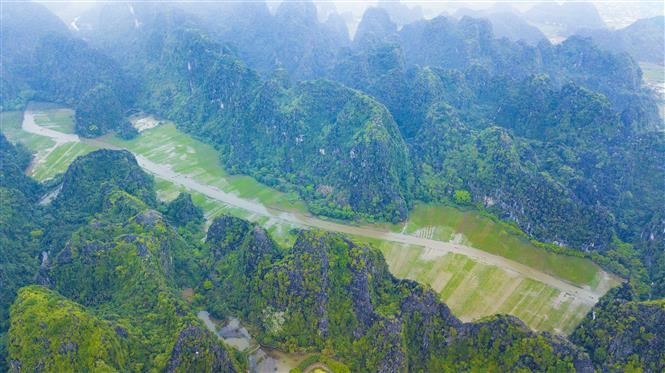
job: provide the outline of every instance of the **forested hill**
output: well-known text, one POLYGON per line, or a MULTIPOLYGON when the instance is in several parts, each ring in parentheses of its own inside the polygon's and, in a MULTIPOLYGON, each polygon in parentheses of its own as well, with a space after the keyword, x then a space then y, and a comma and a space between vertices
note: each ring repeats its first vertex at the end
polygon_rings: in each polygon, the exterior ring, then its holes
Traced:
POLYGON ((616 52, 628 52, 636 61, 652 62, 662 66, 665 62, 665 15, 651 18, 639 20, 628 26, 622 29, 617 30, 597 29, 583 29, 578 31, 577 34, 591 38, 593 42, 605 49, 616 52))
POLYGON ((587 316, 583 322, 579 325, 571 336, 571 340, 587 349, 596 367, 604 371, 641 369, 654 372, 661 371, 665 368, 665 340, 661 336, 665 334, 665 299, 641 302, 636 300, 632 290, 629 286, 625 285, 608 292, 587 316))
POLYGON ((352 44, 338 34, 341 28, 317 21, 315 6, 306 3, 283 3, 272 16, 262 4, 200 4, 189 10, 175 5, 107 3, 77 19, 77 34, 88 40, 73 39, 53 15, 37 4, 12 4, 12 15, 37 14, 37 21, 20 24, 3 21, 2 29, 29 41, 17 56, 28 56, 24 64, 3 54, 12 83, 2 97, 2 107, 19 107, 29 98, 61 102, 77 108, 77 133, 91 137, 114 130, 128 137, 135 133, 125 117, 133 111, 151 112, 175 121, 179 127, 217 147, 228 171, 248 174, 269 185, 301 194, 312 212, 337 218, 402 221, 415 200, 461 203, 483 209, 515 223, 535 239, 586 251, 611 269, 633 280, 640 295, 660 296, 665 286, 663 242, 665 194, 665 139, 653 96, 642 88, 641 69, 628 55, 605 52, 588 39, 572 37, 557 46, 545 41, 533 46, 494 37, 490 22, 481 19, 440 17, 408 23, 398 30, 384 9, 368 9, 352 44), (214 24, 206 9, 213 9, 234 22, 214 24), (267 21, 259 26, 241 22, 244 13, 267 21), (272 39, 288 33, 288 48, 272 39), (297 81, 303 76, 329 80, 297 81), (256 51, 273 51, 260 56, 256 51))
POLYGON ((524 230, 539 239, 602 253, 612 258, 614 268, 642 283, 640 292, 646 296, 652 284, 662 284, 664 258, 660 233, 665 229, 661 206, 665 205, 665 161, 665 138, 662 131, 663 122, 656 112, 655 101, 642 87, 639 67, 630 57, 602 51, 588 40, 574 37, 555 47, 544 42, 535 47, 493 39, 487 22, 468 18, 457 21, 443 17, 407 25, 398 31, 393 26, 382 24, 387 18, 375 10, 367 13, 359 28, 369 37, 367 42, 355 41, 356 48, 340 54, 332 74, 334 79, 369 93, 385 105, 392 114, 409 148, 415 175, 414 198, 439 201, 453 199, 457 192, 468 191, 476 204, 518 224, 524 230), (632 266, 638 256, 646 265, 632 266), (632 243, 635 247, 622 245, 621 241, 632 243))
POLYGON ((136 87, 119 63, 87 43, 72 36, 65 25, 42 5, 30 2, 15 2, 3 4, 2 40, 3 50, 2 57, 3 87, 0 93, 0 107, 4 110, 12 110, 22 108, 31 100, 38 100, 61 103, 77 109, 76 129, 79 134, 89 137, 98 136, 113 130, 124 136, 132 136, 135 132, 126 119, 126 111, 133 106, 136 87))
POLYGON ((534 46, 495 38, 490 21, 463 16, 460 20, 443 16, 428 20, 421 20, 405 26, 398 31, 396 25, 392 24, 382 9, 369 9, 358 28, 354 44, 363 55, 386 45, 398 46, 406 67, 419 66, 439 67, 447 69, 465 70, 474 67, 483 69, 491 76, 500 76, 506 79, 522 79, 533 74, 547 74, 554 83, 560 86, 571 81, 607 96, 620 113, 628 110, 631 115, 640 114, 649 126, 662 128, 662 122, 659 118, 654 100, 641 88, 641 69, 628 55, 607 53, 598 48, 591 41, 575 35, 557 46, 543 41, 534 46))
MULTIPOLYGON (((35 370, 56 371, 83 370, 126 371, 245 371, 247 356, 233 351, 210 333, 196 317, 195 310, 206 309, 218 320, 231 315, 242 319, 261 343, 291 351, 316 352, 353 371, 546 370, 591 372, 595 369, 641 367, 649 371, 663 370, 663 333, 659 332, 662 305, 658 302, 634 303, 629 289, 603 300, 587 321, 572 336, 577 345, 565 338, 531 331, 515 317, 496 316, 473 323, 462 323, 432 291, 412 281, 394 279, 379 251, 337 234, 314 231, 300 231, 292 247, 279 247, 265 230, 250 222, 221 215, 204 234, 200 211, 185 194, 167 205, 156 200, 152 178, 143 172, 129 152, 100 150, 78 158, 61 179, 62 189, 53 203, 42 205, 28 198, 14 200, 8 211, 3 203, 2 220, 13 216, 12 231, 1 230, 3 242, 14 237, 12 232, 22 233, 25 241, 0 258, 1 278, 12 292, 3 292, 2 303, 2 369, 13 371, 35 370), (631 349, 618 350, 606 345, 615 327, 631 349), (195 296, 183 299, 179 291, 192 287, 195 296), (21 268, 24 276, 7 276, 7 269, 21 268), (44 254, 28 253, 28 249, 44 248, 44 254), (188 216, 173 216, 176 209, 188 216)), ((20 153, 10 143, 1 167, 22 165, 20 153)), ((2 185, 1 193, 20 194, 15 185, 2 185)))
MULTIPOLYGON (((6 371, 143 371, 150 370, 183 371, 241 371, 243 364, 201 324, 190 307, 176 292, 188 282, 198 283, 200 269, 185 262, 198 248, 195 240, 186 240, 175 230, 178 224, 156 210, 167 212, 170 206, 157 204, 151 177, 142 171, 129 152, 101 150, 75 160, 61 180, 62 188, 53 203, 43 205, 22 190, 22 184, 3 184, 0 190, 2 194, 0 276, 4 288, 0 300, 1 370, 6 371)), ((2 175, 25 163, 19 149, 3 143, 2 175)), ((201 229, 200 221, 189 229, 201 229)))

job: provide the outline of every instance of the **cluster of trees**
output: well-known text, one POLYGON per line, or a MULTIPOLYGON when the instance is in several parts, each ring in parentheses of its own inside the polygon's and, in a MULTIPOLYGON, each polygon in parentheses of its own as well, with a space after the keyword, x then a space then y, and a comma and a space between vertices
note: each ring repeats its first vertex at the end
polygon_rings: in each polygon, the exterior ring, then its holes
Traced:
MULTIPOLYGON (((474 323, 462 323, 431 291, 411 281, 394 279, 378 249, 359 245, 340 235, 316 231, 301 231, 293 247, 281 248, 260 226, 226 215, 215 220, 204 237, 200 211, 184 193, 167 205, 156 200, 153 183, 127 151, 100 150, 77 159, 59 180, 62 189, 52 203, 39 205, 37 198, 17 200, 0 210, 2 222, 12 217, 11 232, 4 223, 1 239, 15 246, 14 255, 0 257, 3 283, 10 279, 0 303, 2 313, 3 369, 92 370, 143 371, 147 370, 188 371, 194 370, 239 371, 245 367, 247 357, 224 346, 195 316, 194 309, 206 309, 219 318, 239 316, 262 344, 290 350, 321 352, 319 359, 344 372, 346 364, 352 371, 515 369, 543 370, 554 369, 587 371, 608 366, 619 368, 634 366, 657 370, 663 369, 661 321, 665 310, 660 302, 624 303, 603 300, 593 312, 598 317, 587 320, 574 334, 575 345, 565 339, 532 332, 516 318, 500 316, 474 323), (621 328, 626 344, 635 347, 629 354, 609 348, 602 328, 621 328), (196 295, 187 302, 177 294, 184 288, 194 288, 196 295), (26 276, 5 275, 5 270, 19 267, 26 276), (16 234, 23 234, 24 247, 17 249, 13 240, 16 234), (620 307, 619 317, 605 323, 616 307, 620 307), (636 309, 649 317, 633 317, 636 309), (47 248, 43 256, 31 249, 47 248), (631 328, 616 327, 614 323, 627 323, 631 328)), ((20 151, 8 142, 1 171, 22 165, 20 151)), ((15 185, 3 184, 0 191, 18 193, 15 185)), ((457 197, 467 199, 466 191, 458 190, 457 197)))
POLYGON ((300 193, 314 213, 344 219, 401 221, 415 199, 474 205, 513 222, 534 238, 591 252, 598 261, 631 279, 642 296, 662 296, 665 285, 662 246, 665 221, 659 208, 665 204, 665 140, 654 97, 642 87, 640 68, 628 55, 607 53, 585 38, 574 36, 555 46, 545 41, 532 45, 496 38, 489 21, 468 17, 458 19, 442 17, 408 23, 399 29, 384 8, 370 9, 365 14, 352 43, 334 16, 325 23, 317 20, 314 4, 287 2, 273 16, 264 4, 195 4, 188 8, 141 3, 130 9, 124 4, 104 4, 81 17, 79 34, 89 41, 74 40, 46 9, 36 4, 12 4, 9 11, 25 23, 3 23, 4 33, 26 42, 22 48, 11 48, 2 58, 8 84, 1 94, 4 108, 30 97, 66 103, 77 108, 77 133, 92 137, 113 130, 128 138, 136 133, 125 118, 130 107, 153 112, 175 121, 179 127, 219 148, 221 160, 231 172, 248 174, 271 186, 300 193), (298 81, 304 78, 333 80, 298 81), (25 14, 35 13, 34 22, 25 14))
MULTIPOLYGON (((3 182, 0 218, 3 223, 0 238, 3 247, 0 264, 3 289, 0 305, 2 370, 87 370, 138 371, 153 370, 187 371, 191 369, 240 371, 244 365, 202 326, 190 306, 177 294, 177 290, 200 283, 202 270, 193 259, 200 250, 200 238, 190 238, 186 232, 201 232, 202 210, 189 205, 189 217, 168 214, 179 206, 191 204, 191 197, 185 194, 169 204, 157 202, 152 178, 143 172, 129 152, 100 150, 77 159, 58 181, 59 192, 52 202, 44 205, 38 203, 41 192, 28 198, 21 191, 21 176, 36 184, 21 173, 12 177, 12 185, 3 182), (190 355, 197 350, 201 353, 193 360, 190 355)), ((3 138, 2 176, 21 165, 20 150, 3 138)))
POLYGON ((660 330, 665 312, 662 302, 635 302, 633 292, 628 284, 608 294, 573 334, 571 343, 565 339, 532 332, 514 317, 496 316, 474 323, 463 323, 454 317, 434 293, 410 281, 397 280, 391 276, 381 255, 375 249, 360 246, 342 236, 316 231, 300 231, 293 248, 279 248, 262 228, 238 218, 224 216, 215 219, 205 240, 214 254, 214 261, 209 268, 208 277, 196 290, 204 295, 198 301, 217 317, 240 316, 262 344, 292 351, 324 352, 311 360, 330 361, 330 357, 340 360, 353 371, 380 371, 515 370, 540 371, 544 370, 581 371, 640 368, 657 372, 665 367, 662 351, 664 340, 660 330), (632 303, 616 298, 617 291, 628 295, 632 303))
POLYGON ((629 285, 625 284, 620 287, 613 289, 605 295, 591 312, 576 329, 570 337, 571 341, 583 347, 587 350, 595 365, 603 370, 640 370, 657 372, 665 367, 665 341, 658 335, 663 335, 665 326, 665 299, 638 302, 633 291, 629 285))

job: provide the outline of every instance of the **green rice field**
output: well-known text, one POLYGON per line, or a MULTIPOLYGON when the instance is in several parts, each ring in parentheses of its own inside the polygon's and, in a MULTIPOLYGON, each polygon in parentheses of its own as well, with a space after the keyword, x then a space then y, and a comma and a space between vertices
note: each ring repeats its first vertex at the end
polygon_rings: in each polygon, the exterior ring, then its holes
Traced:
POLYGON ((168 164, 176 172, 187 175, 199 182, 214 186, 226 192, 234 193, 243 198, 256 200, 267 206, 290 211, 306 211, 306 205, 301 201, 296 193, 283 193, 258 182, 249 176, 227 174, 219 161, 219 154, 212 146, 205 144, 178 130, 173 123, 168 123, 144 131, 136 138, 128 141, 113 137, 108 139, 109 143, 126 148, 135 153, 140 154, 154 162, 162 164, 168 164))
POLYGON ((597 285, 599 269, 597 265, 587 259, 571 256, 557 254, 535 246, 516 228, 506 223, 482 215, 475 211, 465 211, 449 206, 439 205, 417 204, 411 213, 409 218, 405 223, 391 227, 394 231, 442 241, 453 241, 480 249, 484 251, 504 257, 563 279, 575 284, 593 286, 597 285))
MULTIPOLYGON (((413 279, 429 286, 444 300, 456 315, 464 320, 475 320, 498 313, 510 314, 518 317, 533 329, 565 334, 571 331, 589 310, 591 306, 552 287, 501 268, 480 263, 464 255, 450 253, 440 254, 426 248, 383 241, 358 238, 362 242, 374 245, 381 250, 392 272, 396 277, 413 279)), ((618 284, 619 280, 606 274, 589 260, 550 252, 535 246, 511 225, 473 211, 464 211, 449 206, 417 204, 406 223, 382 226, 397 232, 438 240, 456 242, 507 258, 576 284, 604 291, 618 284)), ((287 211, 306 212, 306 206, 295 193, 283 193, 260 183, 250 177, 227 174, 220 163, 217 150, 176 129, 174 124, 166 123, 144 131, 135 139, 123 140, 110 135, 102 140, 141 155, 156 163, 168 165, 176 172, 187 175, 195 180, 261 203, 266 206, 287 211)), ((2 131, 11 141, 23 143, 36 155, 36 161, 30 171, 31 175, 42 181, 64 171, 75 158, 95 149, 95 143, 66 143, 54 148, 55 143, 47 138, 21 131, 22 112, 7 112, 0 114, 2 121, 2 131)), ((291 247, 296 235, 295 227, 278 220, 254 214, 225 204, 197 192, 189 191, 195 203, 204 209, 208 222, 222 214, 229 214, 255 221, 265 227, 282 247, 291 247)), ((39 125, 63 132, 73 132, 73 111, 51 106, 44 106, 36 119, 39 125)), ((156 185, 159 198, 165 201, 175 198, 184 188, 169 181, 157 178, 156 185)))
MULTIPOLYGON (((545 284, 510 272, 501 268, 476 262, 466 256, 452 253, 438 255, 432 251, 422 247, 376 241, 372 243, 381 250, 392 272, 396 277, 411 279, 429 285, 451 309, 455 315, 466 321, 476 320, 492 314, 508 314, 518 317, 535 330, 548 331, 560 334, 569 334, 586 314, 592 306, 545 284)), ((618 283, 608 279, 612 287, 618 283)))

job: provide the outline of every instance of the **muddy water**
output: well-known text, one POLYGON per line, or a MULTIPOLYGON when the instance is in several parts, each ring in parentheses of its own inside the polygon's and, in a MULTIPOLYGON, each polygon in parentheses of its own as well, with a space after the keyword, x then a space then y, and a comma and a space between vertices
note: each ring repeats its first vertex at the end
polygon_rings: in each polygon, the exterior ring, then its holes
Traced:
POLYGON ((29 109, 25 111, 22 124, 22 129, 27 132, 35 134, 41 136, 47 137, 55 141, 57 146, 65 143, 72 142, 79 142, 80 140, 79 136, 74 134, 68 134, 57 131, 47 128, 39 126, 35 121, 35 112, 29 109))
POLYGON ((252 338, 247 329, 243 327, 239 320, 235 318, 230 318, 224 327, 218 328, 216 324, 211 318, 207 311, 200 311, 197 315, 205 324, 207 328, 220 338, 228 345, 240 351, 244 351, 248 352, 249 371, 258 373, 269 372, 288 372, 299 364, 306 357, 296 354, 289 354, 276 350, 268 349, 261 346, 252 338))

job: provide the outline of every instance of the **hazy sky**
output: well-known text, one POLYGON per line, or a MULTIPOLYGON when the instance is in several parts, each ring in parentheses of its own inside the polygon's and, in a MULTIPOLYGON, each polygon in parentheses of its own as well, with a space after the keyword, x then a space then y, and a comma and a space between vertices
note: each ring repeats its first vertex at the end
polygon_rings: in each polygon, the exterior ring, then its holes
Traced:
MULTIPOLYGON (((610 27, 623 27, 640 18, 652 17, 658 15, 665 15, 665 2, 654 0, 606 0, 602 1, 592 1, 598 10, 601 16, 610 27)), ((401 3, 405 4, 410 7, 420 6, 426 18, 431 18, 437 16, 444 12, 454 13, 457 8, 483 9, 499 5, 513 8, 523 12, 535 4, 542 1, 489 1, 485 0, 473 1, 454 0, 450 1, 426 0, 402 0, 401 3)), ((340 13, 350 12, 358 23, 366 7, 377 5, 378 1, 348 0, 314 0, 321 12, 329 13, 333 8, 340 13)), ((61 0, 41 0, 40 2, 45 4, 66 21, 70 21, 82 12, 94 5, 96 1, 80 0, 69 1, 61 0)), ((282 0, 267 0, 268 6, 274 10, 282 0)), ((142 0, 118 0, 124 2, 137 3, 142 0)), ((227 2, 244 2, 241 0, 220 0, 227 2)), ((391 2, 400 2, 396 0, 387 0, 391 2)), ((174 0, 167 0, 164 2, 174 2, 174 0)), ((198 0, 184 0, 195 2, 198 0)), ((208 2, 215 0, 202 0, 208 2)))

